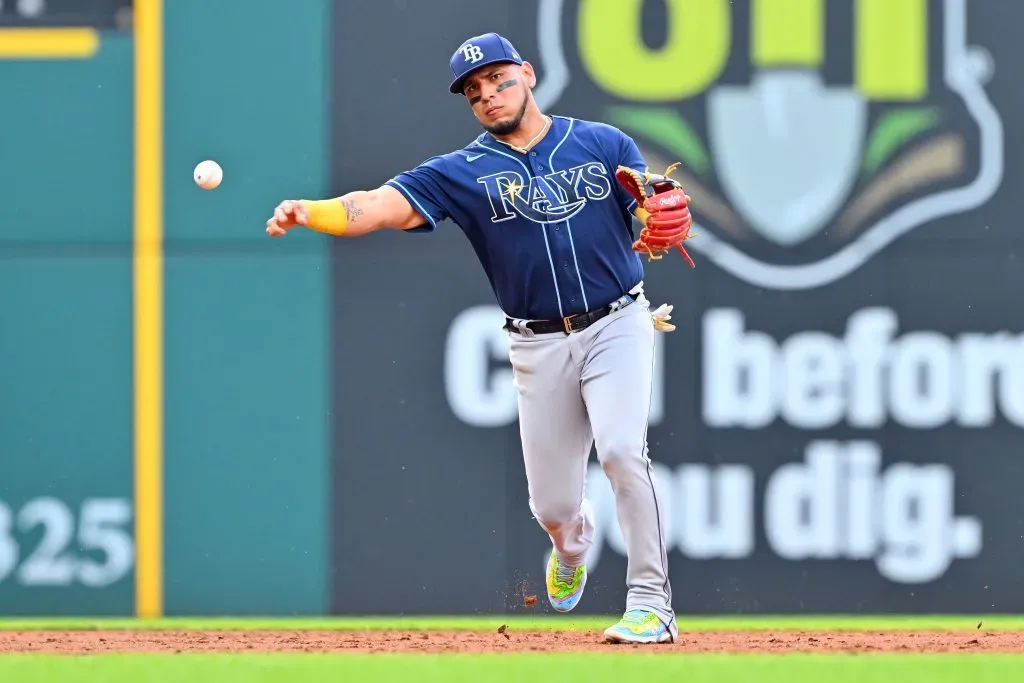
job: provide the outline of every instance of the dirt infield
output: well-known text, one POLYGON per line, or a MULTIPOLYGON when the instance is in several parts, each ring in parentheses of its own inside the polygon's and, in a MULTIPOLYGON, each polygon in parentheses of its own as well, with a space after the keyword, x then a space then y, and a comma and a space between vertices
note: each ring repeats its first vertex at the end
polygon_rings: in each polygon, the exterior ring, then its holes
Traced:
POLYGON ((638 650, 668 654, 723 652, 748 653, 819 652, 875 653, 879 652, 916 653, 954 653, 975 652, 1024 653, 1024 633, 971 631, 965 632, 864 632, 760 631, 684 632, 675 644, 658 646, 612 645, 603 643, 599 632, 563 631, 518 631, 500 626, 491 631, 106 631, 18 631, 0 632, 0 653, 30 652, 68 654, 88 654, 122 652, 248 652, 417 652, 421 653, 458 652, 550 652, 638 650))

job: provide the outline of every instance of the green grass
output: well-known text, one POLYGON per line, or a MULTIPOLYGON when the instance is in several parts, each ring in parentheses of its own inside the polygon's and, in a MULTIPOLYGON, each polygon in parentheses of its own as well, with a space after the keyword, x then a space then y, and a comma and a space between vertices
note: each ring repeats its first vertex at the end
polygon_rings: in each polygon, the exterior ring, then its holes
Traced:
MULTIPOLYGON (((503 623, 521 630, 602 630, 617 619, 617 615, 601 616, 528 616, 496 615, 465 617, 361 617, 294 619, 266 618, 169 618, 153 620, 81 618, 64 618, 0 619, 0 630, 88 630, 115 629, 249 630, 258 629, 321 630, 473 630, 494 628, 503 623)), ((786 630, 973 630, 982 621, 984 630, 1024 631, 1024 616, 930 616, 809 616, 679 617, 679 630, 738 630, 761 629, 786 630)))
POLYGON ((602 654, 579 655, 535 655, 499 656, 367 655, 130 655, 52 658, 33 656, 0 657, 0 680, 22 683, 215 683, 325 683, 339 681, 415 681, 419 683, 497 682, 553 679, 559 682, 613 683, 669 681, 691 683, 821 683, 950 683, 957 681, 1004 683, 1017 679, 1024 660, 1012 657, 944 656, 822 656, 818 655, 748 656, 707 655, 684 657, 602 654))

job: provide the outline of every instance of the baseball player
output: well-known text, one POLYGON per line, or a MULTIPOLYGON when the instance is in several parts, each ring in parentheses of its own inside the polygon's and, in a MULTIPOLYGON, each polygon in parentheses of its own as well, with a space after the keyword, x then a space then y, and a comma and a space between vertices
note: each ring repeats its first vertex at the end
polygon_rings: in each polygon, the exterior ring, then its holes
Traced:
POLYGON ((492 32, 466 40, 452 54, 450 92, 464 97, 485 131, 461 149, 429 159, 374 189, 322 200, 285 200, 266 223, 266 234, 278 238, 297 225, 340 237, 354 237, 385 228, 411 232, 432 231, 446 218, 459 227, 470 241, 506 318, 531 512, 554 546, 546 565, 547 597, 556 611, 569 612, 580 602, 587 579, 585 560, 593 538, 593 515, 584 494, 586 467, 592 445, 614 491, 618 518, 628 552, 626 608, 621 620, 604 631, 608 642, 673 643, 678 634, 667 567, 664 509, 654 483, 646 440, 652 388, 656 330, 671 331, 669 306, 652 312, 643 290, 642 254, 657 258, 675 248, 693 265, 681 243, 690 236, 689 196, 666 175, 651 175, 634 141, 611 125, 542 113, 533 97, 535 71, 506 38, 492 32), (633 216, 642 223, 640 234, 634 239, 633 216))

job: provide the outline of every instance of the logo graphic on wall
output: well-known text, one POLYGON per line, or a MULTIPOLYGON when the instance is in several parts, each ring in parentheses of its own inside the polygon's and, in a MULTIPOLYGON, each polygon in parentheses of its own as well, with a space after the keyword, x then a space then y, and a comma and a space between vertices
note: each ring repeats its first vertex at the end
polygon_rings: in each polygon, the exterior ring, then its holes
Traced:
POLYGON ((986 51, 966 44, 966 0, 805 0, 780 4, 773 0, 539 0, 540 81, 535 93, 541 107, 571 116, 605 121, 624 130, 635 139, 653 171, 678 160, 684 165, 672 175, 684 183, 694 200, 696 249, 730 273, 755 285, 778 289, 806 289, 822 286, 848 275, 897 238, 936 219, 977 208, 992 196, 1003 178, 1003 137, 1001 120, 983 87, 994 68, 986 51), (560 112, 559 101, 570 96, 572 107, 560 112))

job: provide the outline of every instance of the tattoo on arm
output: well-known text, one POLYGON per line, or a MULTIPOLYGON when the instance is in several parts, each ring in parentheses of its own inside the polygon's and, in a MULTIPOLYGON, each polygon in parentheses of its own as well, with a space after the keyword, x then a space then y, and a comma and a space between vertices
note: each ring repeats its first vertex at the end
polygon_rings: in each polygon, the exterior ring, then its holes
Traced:
POLYGON ((354 200, 348 199, 343 202, 350 222, 354 222, 357 218, 359 216, 363 214, 363 210, 357 206, 354 200))
POLYGON ((501 84, 496 88, 497 92, 500 92, 517 84, 517 79, 511 79, 506 81, 501 84))

